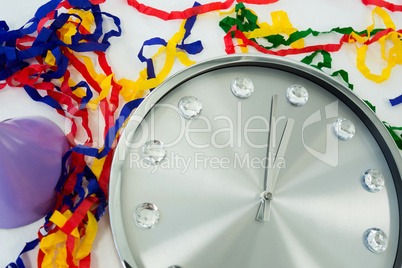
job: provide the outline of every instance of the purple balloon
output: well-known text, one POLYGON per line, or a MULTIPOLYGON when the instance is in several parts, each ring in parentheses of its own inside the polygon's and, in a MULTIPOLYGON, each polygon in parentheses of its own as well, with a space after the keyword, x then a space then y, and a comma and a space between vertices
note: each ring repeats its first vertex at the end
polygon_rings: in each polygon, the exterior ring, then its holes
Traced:
POLYGON ((42 117, 26 117, 6 120, 0 123, 0 228, 14 228, 23 226, 36 221, 43 217, 54 208, 56 201, 56 192, 55 188, 61 175, 62 165, 62 157, 69 149, 69 145, 66 137, 62 130, 55 124, 46 118, 42 117))

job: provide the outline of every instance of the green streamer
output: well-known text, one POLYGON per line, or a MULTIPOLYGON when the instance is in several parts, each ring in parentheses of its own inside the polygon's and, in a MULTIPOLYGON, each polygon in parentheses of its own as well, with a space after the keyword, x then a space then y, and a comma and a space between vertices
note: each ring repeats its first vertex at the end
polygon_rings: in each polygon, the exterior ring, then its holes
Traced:
MULTIPOLYGON (((330 53, 325 50, 318 50, 303 58, 301 61, 302 62, 318 69, 322 71, 322 68, 326 67, 327 68, 331 68, 332 64, 332 58, 330 54, 330 53), (318 54, 321 54, 323 58, 323 61, 318 63, 317 65, 313 65, 312 63, 314 59, 318 54)), ((354 86, 354 85, 349 82, 349 76, 348 74, 345 70, 341 69, 332 73, 331 76, 334 77, 340 76, 342 80, 346 83, 351 90, 353 90, 354 86)))
POLYGON ((323 67, 330 68, 331 68, 332 59, 330 53, 325 50, 318 50, 316 51, 302 59, 301 62, 302 62, 316 68, 320 70, 322 70, 323 67), (323 56, 323 61, 318 63, 317 65, 313 65, 311 64, 313 60, 319 53, 323 56))
MULTIPOLYGON (((245 7, 243 3, 239 3, 235 6, 236 18, 233 18, 228 16, 223 19, 219 22, 220 27, 225 31, 225 33, 229 32, 231 28, 235 25, 236 25, 238 30, 244 32, 248 32, 260 28, 257 24, 258 18, 259 17, 254 14, 253 14, 251 10, 245 8, 245 7)), ((234 37, 234 33, 232 31, 232 38, 234 37)))
MULTIPOLYGON (((343 28, 337 27, 332 29, 329 31, 324 31, 322 32, 316 31, 310 28, 302 31, 297 31, 289 35, 287 39, 283 35, 279 34, 262 37, 272 44, 271 46, 265 46, 261 45, 258 41, 254 39, 249 40, 256 42, 262 47, 266 49, 270 49, 275 48, 281 45, 290 46, 294 42, 307 37, 310 35, 314 36, 318 36, 320 34, 328 34, 333 32, 341 34, 345 34, 349 35, 354 32, 359 35, 367 35, 367 29, 359 32, 355 31, 352 27, 345 27, 343 28)), ((237 27, 237 29, 243 32, 249 32, 259 28, 257 24, 258 16, 252 13, 252 11, 246 8, 243 3, 238 3, 235 8, 236 12, 236 19, 228 16, 221 20, 219 24, 222 29, 227 33, 235 24, 237 27)), ((374 35, 378 32, 385 29, 375 29, 368 34, 374 35)), ((232 33, 232 37, 234 37, 234 33, 232 33)))
POLYGON ((367 100, 363 100, 373 111, 375 114, 376 110, 376 106, 375 106, 372 104, 367 100))
POLYGON ((348 88, 352 90, 354 89, 354 85, 350 83, 349 82, 349 76, 347 72, 345 70, 341 69, 337 71, 336 71, 331 74, 331 76, 335 77, 339 75, 342 79, 348 86, 348 88))
POLYGON ((391 135, 395 142, 397 146, 401 151, 402 149, 402 134, 400 135, 398 135, 395 131, 395 130, 402 131, 402 127, 398 127, 392 126, 388 123, 384 121, 383 122, 383 123, 391 135))

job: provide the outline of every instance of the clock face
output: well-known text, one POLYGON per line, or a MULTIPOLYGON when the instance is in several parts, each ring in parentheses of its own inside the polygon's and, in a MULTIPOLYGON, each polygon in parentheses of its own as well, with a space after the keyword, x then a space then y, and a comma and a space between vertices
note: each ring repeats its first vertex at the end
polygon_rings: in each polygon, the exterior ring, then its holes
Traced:
POLYGON ((235 55, 209 61, 190 67, 164 83, 147 98, 132 116, 117 147, 112 168, 110 188, 110 211, 113 234, 123 264, 127 267, 312 267, 401 267, 400 248, 400 217, 401 161, 399 153, 385 128, 367 106, 351 92, 319 71, 286 59, 263 56, 235 55))

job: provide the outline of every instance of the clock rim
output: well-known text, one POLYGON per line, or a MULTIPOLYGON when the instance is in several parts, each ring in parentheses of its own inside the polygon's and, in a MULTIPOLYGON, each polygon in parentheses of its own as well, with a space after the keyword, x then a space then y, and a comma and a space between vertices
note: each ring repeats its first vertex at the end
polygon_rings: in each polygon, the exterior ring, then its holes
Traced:
MULTIPOLYGON (((352 91, 336 80, 332 77, 321 71, 310 66, 294 60, 277 56, 257 54, 235 54, 217 57, 202 61, 180 71, 167 79, 145 98, 139 106, 132 114, 125 128, 122 133, 121 137, 127 137, 137 129, 141 122, 138 118, 144 119, 149 111, 166 95, 182 84, 200 75, 221 69, 241 66, 262 67, 274 69, 290 73, 299 76, 312 82, 325 89, 347 105, 359 118, 366 126, 379 146, 388 164, 393 180, 397 198, 399 217, 399 223, 401 223, 402 211, 402 182, 401 178, 402 170, 402 159, 398 149, 391 135, 381 121, 368 105, 363 101, 352 91)), ((120 187, 121 177, 120 171, 124 161, 118 159, 118 156, 125 155, 126 149, 123 138, 118 143, 116 148, 111 167, 109 187, 110 191, 109 200, 109 216, 114 243, 121 262, 123 266, 133 268, 137 267, 131 254, 121 252, 123 248, 129 249, 121 219, 120 202, 118 195, 120 187)), ((397 250, 393 267, 398 268, 402 268, 402 228, 399 228, 399 233, 397 250)))

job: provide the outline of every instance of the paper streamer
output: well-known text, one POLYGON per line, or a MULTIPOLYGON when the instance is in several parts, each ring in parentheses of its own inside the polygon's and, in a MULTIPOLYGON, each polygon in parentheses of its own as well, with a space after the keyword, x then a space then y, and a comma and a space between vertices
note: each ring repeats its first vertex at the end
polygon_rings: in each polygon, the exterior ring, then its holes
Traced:
MULTIPOLYGON (((76 122, 81 122, 88 136, 86 143, 89 146, 92 142, 92 134, 88 126, 88 115, 83 109, 92 97, 92 95, 86 82, 82 81, 76 84, 70 79, 70 72, 66 69, 70 62, 64 53, 67 47, 72 50, 82 51, 105 50, 109 45, 108 38, 120 35, 119 22, 117 18, 113 18, 119 31, 111 31, 105 34, 101 43, 97 41, 103 33, 99 26, 102 22, 102 16, 112 16, 106 13, 101 13, 97 6, 93 6, 93 15, 87 11, 72 10, 67 14, 61 14, 56 17, 53 8, 65 7, 68 2, 52 1, 40 8, 32 20, 32 25, 27 29, 23 28, 19 30, 0 33, 0 39, 12 42, 15 37, 17 46, 25 41, 23 34, 30 34, 37 31, 37 26, 45 19, 46 21, 53 20, 52 24, 47 28, 41 28, 38 36, 30 46, 24 46, 23 50, 6 46, 8 52, 0 54, 0 58, 3 62, 0 72, 4 74, 1 78, 8 81, 2 85, 23 87, 34 100, 43 102, 57 109, 60 114, 66 115, 66 111, 74 117, 69 118, 73 124, 71 133, 67 135, 72 143, 78 127, 76 122), (28 65, 25 59, 42 55, 47 51, 46 58, 38 64, 28 65), (87 34, 87 30, 94 19, 97 27, 92 34, 87 34), (53 79, 62 79, 60 86, 49 81, 53 79), (43 90, 47 91, 47 96, 42 97, 36 90, 43 90), (6 54, 14 51, 16 56, 12 58, 6 54), (65 110, 59 103, 63 103, 69 107, 65 110), (66 33, 61 38, 57 37, 60 32, 66 33), (74 107, 75 101, 79 104, 78 108, 74 107), (18 68, 10 68, 10 66, 18 66, 18 68), (86 92, 81 89, 86 87, 86 92), (80 30, 86 34, 81 34, 80 30), (38 82, 41 77, 42 81, 38 82)), ((83 6, 87 6, 89 2, 82 1, 83 6)))
MULTIPOLYGON (((216 11, 224 9, 228 9, 236 1, 234 0, 227 0, 223 2, 214 2, 186 9, 182 11, 177 11, 167 12, 142 4, 135 0, 127 0, 128 4, 136 9, 141 13, 151 16, 157 17, 165 21, 170 20, 183 19, 187 19, 194 16, 207 13, 212 11, 216 11)), ((270 4, 279 1, 279 0, 235 0, 239 3, 244 3, 260 5, 270 4)))
MULTIPOLYGON (((226 17, 220 23, 221 28, 228 34, 224 38, 227 54, 235 53, 235 47, 231 38, 236 38, 242 42, 238 45, 242 47, 252 46, 262 53, 274 55, 284 56, 293 54, 297 54, 313 52, 317 50, 338 51, 346 40, 347 36, 340 40, 340 44, 329 44, 304 47, 303 35, 299 35, 295 38, 295 34, 299 32, 291 24, 286 13, 282 11, 274 12, 271 14, 273 25, 269 25, 266 23, 259 23, 258 18, 253 11, 246 9, 242 3, 236 4, 236 18, 226 17), (290 42, 287 43, 293 48, 274 51, 270 49, 279 46, 279 43, 286 42, 282 34, 287 35, 290 42), (270 42, 274 45, 267 48, 258 44, 256 38, 260 37, 265 38, 270 42)), ((306 36, 311 33, 312 32, 306 34, 306 36)))
POLYGON ((402 5, 396 5, 392 3, 386 1, 380 0, 362 0, 362 3, 366 5, 374 5, 376 6, 385 8, 393 12, 396 11, 402 11, 402 5))
POLYGON ((280 0, 236 0, 237 2, 242 3, 254 4, 258 5, 262 5, 274 3, 280 0))
POLYGON ((356 64, 359 71, 367 78, 375 82, 380 83, 388 79, 391 73, 391 69, 398 64, 402 64, 402 42, 400 38, 402 35, 401 30, 396 30, 395 25, 387 13, 379 7, 374 8, 372 13, 373 23, 365 31, 357 32, 350 28, 334 28, 327 32, 319 32, 309 29, 305 31, 298 31, 292 27, 287 15, 276 12, 271 13, 273 24, 272 26, 265 23, 258 23, 258 18, 253 12, 245 8, 243 4, 236 5, 236 18, 227 17, 220 22, 220 25, 227 34, 224 39, 227 54, 235 53, 235 46, 231 39, 235 38, 242 41, 237 45, 241 47, 242 52, 246 52, 247 46, 252 46, 260 52, 268 54, 283 56, 294 54, 309 53, 319 50, 325 50, 329 52, 339 51, 344 43, 355 43, 357 51, 357 55, 356 64), (369 45, 378 41, 381 45, 381 51, 382 59, 386 61, 387 65, 379 75, 371 73, 365 62, 366 54, 369 45), (343 34, 338 44, 327 44, 311 46, 305 46, 302 39, 311 34, 315 36, 319 34, 328 33, 333 32, 343 34), (375 25, 375 15, 379 15, 387 29, 374 29, 375 25), (273 44, 271 47, 265 47, 257 43, 256 38, 264 38, 273 44), (280 45, 290 45, 292 49, 271 50, 280 45), (386 43, 387 39, 391 41, 393 45, 386 54, 386 43), (274 18, 278 17, 277 21, 282 22, 276 28, 274 18), (289 37, 286 39, 279 33, 284 33, 289 37))
MULTIPOLYGON (((364 42, 362 46, 357 48, 357 67, 362 74, 367 78, 377 83, 380 83, 385 81, 390 77, 391 73, 391 69, 398 64, 402 64, 402 42, 400 38, 402 34, 395 30, 395 25, 392 21, 390 17, 385 11, 378 7, 377 7, 372 11, 373 21, 374 19, 374 14, 380 16, 384 23, 387 28, 387 30, 384 35, 378 38, 378 41, 381 45, 381 49, 382 59, 387 62, 387 66, 382 70, 380 75, 371 73, 365 62, 366 53, 368 48, 369 38, 360 37, 353 33, 352 36, 357 42, 361 43, 364 42), (386 56, 386 41, 387 39, 391 40, 394 46, 390 48, 388 52, 388 59, 386 56)), ((369 32, 369 30, 374 28, 375 22, 367 28, 369 32)))
POLYGON ((301 48, 291 49, 285 49, 274 51, 262 47, 256 42, 248 39, 244 34, 244 33, 236 29, 236 26, 233 27, 224 38, 226 48, 225 51, 229 54, 235 53, 235 47, 232 40, 232 33, 234 33, 234 37, 242 40, 242 46, 251 46, 261 53, 282 56, 300 54, 313 52, 317 50, 325 50, 331 52, 339 51, 342 46, 342 43, 347 42, 348 38, 349 37, 345 36, 340 40, 338 44, 332 44, 318 45, 301 48))
POLYGON ((214 2, 189 8, 182 11, 177 11, 167 12, 142 4, 135 0, 127 0, 128 5, 132 6, 136 9, 141 13, 151 16, 157 17, 165 21, 170 20, 183 19, 187 19, 193 16, 206 13, 213 11, 229 8, 234 2, 234 0, 227 0, 223 2, 214 2))
POLYGON ((393 99, 391 99, 389 100, 392 106, 395 106, 402 103, 402 95, 401 95, 397 97, 393 99))
POLYGON ((39 243, 39 239, 36 239, 32 241, 27 243, 26 244, 22 251, 18 257, 16 261, 16 263, 11 263, 5 268, 25 268, 24 262, 23 262, 21 257, 22 257, 23 254, 35 248, 39 243))
POLYGON ((396 143, 396 144, 401 151, 402 149, 402 134, 397 134, 397 131, 402 131, 402 127, 398 127, 392 126, 388 123, 384 121, 383 122, 383 123, 390 133, 396 143))
POLYGON ((376 110, 376 106, 374 106, 371 102, 367 100, 363 100, 375 114, 376 110))
MULTIPOLYGON (((307 56, 300 61, 302 62, 323 71, 322 68, 331 68, 332 66, 332 58, 329 52, 328 52, 324 50, 318 50, 313 53, 312 54, 307 56), (312 64, 313 59, 319 54, 321 54, 323 58, 323 61, 317 63, 317 65, 312 64)), ((352 91, 354 87, 353 84, 349 83, 349 75, 345 70, 341 69, 329 74, 334 77, 335 77, 339 76, 347 85, 352 91)))
POLYGON ((105 2, 107 0, 88 0, 94 5, 98 5, 105 2))

